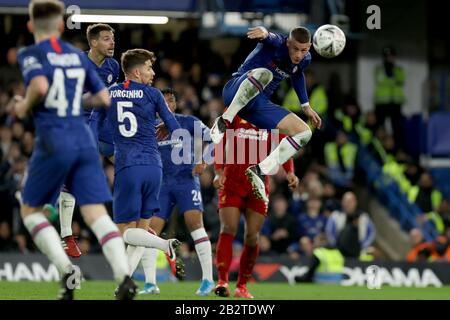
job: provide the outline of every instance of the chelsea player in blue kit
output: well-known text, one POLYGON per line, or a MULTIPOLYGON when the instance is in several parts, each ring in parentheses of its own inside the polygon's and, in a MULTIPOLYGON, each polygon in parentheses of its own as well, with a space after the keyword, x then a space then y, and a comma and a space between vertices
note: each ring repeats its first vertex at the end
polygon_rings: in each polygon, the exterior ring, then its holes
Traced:
POLYGON ((218 144, 222 140, 225 130, 237 115, 261 129, 279 129, 281 133, 287 135, 273 151, 260 163, 247 169, 246 174, 253 188, 255 194, 258 198, 269 202, 265 192, 264 179, 265 175, 276 173, 279 167, 293 156, 310 140, 312 133, 307 124, 295 114, 271 102, 270 98, 282 80, 289 78, 300 100, 303 110, 317 128, 321 127, 321 119, 309 104, 303 71, 311 63, 311 56, 309 52, 311 44, 311 34, 305 27, 297 27, 291 30, 288 36, 266 31, 268 30, 263 27, 250 28, 247 34, 248 38, 260 41, 237 71, 233 74, 233 78, 226 83, 223 90, 223 96, 224 102, 228 107, 221 117, 217 118, 211 130, 211 137, 214 143, 218 144))
POLYGON ((181 127, 169 109, 160 91, 150 86, 155 75, 152 66, 156 59, 153 53, 143 49, 133 49, 123 53, 121 59, 122 69, 125 75, 125 82, 110 87, 110 95, 112 99, 111 107, 107 111, 107 116, 113 131, 115 172, 113 202, 113 218, 123 235, 125 241, 128 245, 127 252, 131 273, 135 270, 141 258, 145 248, 156 248, 165 251, 171 263, 172 271, 180 278, 184 276, 184 266, 177 253, 181 243, 175 239, 163 240, 149 231, 150 217, 159 211, 160 206, 158 199, 160 191, 162 176, 162 163, 157 144, 155 120, 158 113, 167 127, 172 132, 181 127))
MULTIPOLYGON (((94 24, 87 27, 86 35, 90 49, 87 53, 88 61, 97 72, 97 73, 107 88, 118 81, 120 70, 119 64, 113 57, 115 45, 114 36, 114 29, 110 26, 106 24, 94 24)), ((73 214, 75 206, 75 198, 70 194, 70 190, 63 188, 60 194, 59 201, 60 233, 63 245, 67 254, 72 257, 80 257, 81 253, 73 236, 71 227, 73 214)), ((103 114, 107 111, 103 108, 93 108, 89 107, 84 109, 84 115, 88 123, 94 134, 94 138, 98 144, 98 148, 101 154, 111 160, 114 152, 111 129, 107 120, 99 121, 99 114, 103 114)))
POLYGON ((56 0, 31 1, 29 6, 30 20, 28 27, 34 36, 35 44, 24 48, 19 54, 19 61, 27 89, 25 98, 16 97, 14 111, 19 118, 31 112, 34 118, 37 138, 23 187, 21 213, 25 227, 30 233, 36 246, 44 253, 57 268, 63 278, 59 299, 73 299, 74 286, 72 282, 78 276, 63 248, 58 234, 41 211, 44 204, 55 202, 63 184, 69 188, 81 206, 81 212, 86 223, 93 231, 102 247, 104 253, 113 270, 115 280, 120 283, 117 299, 132 299, 138 288, 130 278, 124 243, 119 231, 108 215, 103 203, 111 200, 111 195, 104 176, 93 137, 82 116, 82 104, 94 106, 108 106, 110 102, 108 92, 95 71, 89 63, 84 53, 59 39, 64 27, 64 3, 56 0), (87 89, 92 94, 82 97, 83 88, 87 89))
MULTIPOLYGON (((169 88, 162 91, 167 104, 182 128, 186 131, 181 142, 176 136, 158 142, 159 149, 163 163, 163 180, 159 198, 160 210, 154 214, 150 221, 150 227, 159 235, 170 217, 175 205, 178 206, 179 213, 184 215, 186 225, 193 239, 202 270, 202 282, 196 294, 203 296, 208 295, 214 288, 212 265, 212 256, 211 243, 203 225, 203 208, 199 176, 207 166, 196 160, 196 148, 200 151, 204 141, 209 141, 209 128, 196 117, 183 115, 174 113, 177 107, 177 93, 169 88), (188 160, 180 164, 175 164, 173 158, 174 152, 178 157, 188 160)), ((142 266, 146 277, 144 288, 139 294, 159 294, 160 291, 156 284, 156 265, 157 251, 153 249, 146 249, 142 258, 142 266)))

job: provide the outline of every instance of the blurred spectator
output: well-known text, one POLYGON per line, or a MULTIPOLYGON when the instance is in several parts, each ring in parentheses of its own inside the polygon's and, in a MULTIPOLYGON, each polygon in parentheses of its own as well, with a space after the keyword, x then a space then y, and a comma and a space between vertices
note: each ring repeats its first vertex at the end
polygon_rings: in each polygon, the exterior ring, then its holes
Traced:
POLYGON ((396 146, 401 148, 403 141, 403 120, 401 112, 401 107, 405 100, 403 87, 406 78, 404 69, 396 64, 396 50, 392 47, 385 47, 383 50, 383 65, 375 67, 375 93, 374 97, 376 117, 380 126, 384 127, 386 117, 391 119, 391 126, 393 133, 396 146))
POLYGON ((434 188, 432 177, 427 171, 421 174, 418 185, 410 187, 408 193, 407 192, 409 202, 414 203, 420 208, 424 216, 424 221, 421 222, 431 224, 428 228, 433 237, 443 233, 445 228, 443 218, 439 215, 438 211, 442 201, 442 196, 441 192, 434 188))
POLYGON ((18 143, 19 143, 22 141, 23 135, 25 131, 24 126, 21 122, 15 122, 12 126, 12 130, 13 140, 18 143))
POLYGON ((330 142, 326 143, 325 148, 326 174, 328 179, 336 185, 344 189, 352 187, 357 155, 357 145, 349 141, 347 136, 344 132, 340 131, 337 134, 335 142, 330 142))
POLYGON ((328 219, 325 230, 327 235, 329 244, 338 248, 345 257, 349 257, 356 258, 360 257, 361 253, 368 248, 373 242, 375 238, 375 228, 368 214, 362 211, 357 208, 358 204, 355 194, 352 192, 346 192, 341 201, 342 211, 334 211, 328 219))
POLYGON ((6 60, 7 64, 0 67, 0 90, 10 91, 10 85, 14 83, 20 83, 22 80, 22 75, 18 65, 17 56, 18 49, 16 47, 12 47, 8 49, 6 56, 6 60))
POLYGON ((271 212, 269 213, 269 217, 270 237, 272 245, 273 250, 279 253, 286 253, 286 250, 295 238, 296 228, 296 223, 295 219, 291 214, 287 212, 288 204, 287 200, 282 194, 278 194, 273 197, 271 205, 271 212))
POLYGON ((323 211, 324 215, 328 218, 331 214, 333 211, 341 209, 340 208, 340 202, 337 197, 336 193, 336 189, 332 183, 326 182, 323 187, 323 195, 322 199, 323 203, 323 211))
POLYGON ((23 134, 22 143, 22 152, 27 158, 31 157, 32 152, 34 147, 34 138, 32 133, 28 131, 27 131, 23 134))
MULTIPOLYGON (((308 95, 310 104, 314 109, 322 118, 325 117, 328 109, 328 98, 327 93, 323 85, 319 84, 316 80, 314 75, 314 71, 308 68, 304 73, 306 82, 308 95)), ((285 96, 282 105, 289 110, 295 113, 300 113, 301 109, 300 102, 295 91, 293 87, 291 87, 285 96)))
POLYGON ((6 126, 2 126, 1 128, 0 126, 0 140, 1 148, 0 153, 2 156, 2 158, 6 157, 9 151, 9 149, 13 141, 13 137, 12 130, 6 126))
POLYGON ((355 97, 349 94, 345 99, 345 103, 342 109, 337 109, 335 113, 335 117, 339 124, 339 128, 349 135, 357 133, 357 127, 363 125, 363 119, 359 105, 358 105, 355 97))
POLYGON ((268 237, 264 235, 260 235, 259 238, 259 256, 273 256, 277 254, 276 252, 272 250, 271 246, 271 242, 269 238, 268 237))
POLYGON ((432 261, 438 258, 438 255, 433 244, 425 241, 421 230, 417 228, 413 228, 415 229, 411 229, 410 234, 411 248, 407 255, 406 260, 409 262, 423 262, 432 261))
POLYGON ((323 234, 318 234, 314 240, 314 247, 309 264, 308 271, 302 276, 295 277, 295 282, 311 282, 315 281, 320 282, 334 282, 338 283, 342 278, 344 263, 344 257, 339 250, 327 243, 327 237, 323 234))
POLYGON ((17 245, 14 241, 12 237, 11 230, 9 223, 7 221, 3 221, 1 222, 0 223, 0 252, 8 252, 17 250, 17 245))
POLYGON ((321 211, 322 203, 319 197, 310 197, 306 204, 306 212, 302 213, 298 216, 298 230, 297 235, 299 238, 306 237, 312 242, 315 237, 320 233, 324 232, 324 230, 326 223, 326 218, 321 211))
POLYGON ((433 211, 437 211, 442 201, 442 196, 441 192, 434 188, 433 183, 432 177, 427 171, 421 174, 418 184, 409 188, 408 195, 408 200, 412 203, 417 204, 422 211, 426 213, 433 211))

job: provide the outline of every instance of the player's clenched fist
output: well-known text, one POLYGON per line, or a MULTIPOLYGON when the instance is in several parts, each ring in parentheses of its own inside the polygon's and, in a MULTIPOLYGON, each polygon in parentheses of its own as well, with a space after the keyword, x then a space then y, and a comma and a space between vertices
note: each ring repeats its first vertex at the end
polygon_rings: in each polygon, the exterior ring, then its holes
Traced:
POLYGON ((286 176, 288 182, 288 186, 292 191, 296 189, 298 187, 299 181, 298 177, 296 176, 294 172, 288 172, 286 176))

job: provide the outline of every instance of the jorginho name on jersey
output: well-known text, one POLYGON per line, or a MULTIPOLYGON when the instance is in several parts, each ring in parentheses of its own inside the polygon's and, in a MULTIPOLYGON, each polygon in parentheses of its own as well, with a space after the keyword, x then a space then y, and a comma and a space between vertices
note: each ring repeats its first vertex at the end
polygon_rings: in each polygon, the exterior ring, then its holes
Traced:
POLYGON ((125 82, 114 86, 110 88, 110 95, 112 99, 112 105, 107 111, 107 115, 113 131, 115 154, 114 152, 116 173, 125 167, 136 165, 156 165, 162 168, 161 158, 158 150, 155 125, 157 112, 163 120, 165 124, 171 132, 179 128, 179 124, 169 109, 160 91, 150 86, 132 81, 125 81, 125 82))

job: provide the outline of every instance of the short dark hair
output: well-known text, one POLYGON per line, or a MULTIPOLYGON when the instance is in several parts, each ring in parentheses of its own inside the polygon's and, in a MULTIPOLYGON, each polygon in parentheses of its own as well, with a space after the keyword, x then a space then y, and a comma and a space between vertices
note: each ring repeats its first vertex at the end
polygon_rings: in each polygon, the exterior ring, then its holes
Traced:
POLYGON ((290 32, 289 37, 300 43, 309 43, 311 40, 311 34, 309 30, 307 28, 303 27, 295 27, 297 28, 293 28, 290 32))
POLYGON ((156 57, 154 53, 150 51, 143 49, 130 49, 123 53, 122 52, 121 60, 121 64, 123 72, 125 73, 129 72, 132 68, 138 65, 145 64, 146 60, 150 60, 153 64, 155 60, 156 62, 156 57))
POLYGON ((113 33, 116 31, 110 26, 111 25, 100 23, 96 23, 98 24, 93 24, 89 25, 86 31, 86 37, 88 41, 89 42, 94 39, 98 39, 99 36, 102 31, 109 31, 113 33))
POLYGON ((58 0, 34 0, 30 2, 28 9, 29 9, 29 13, 31 20, 39 20, 51 18, 60 16, 62 17, 65 11, 65 7, 64 3, 58 0))
POLYGON ((172 88, 168 88, 170 87, 166 88, 165 88, 161 90, 161 92, 163 95, 170 94, 174 96, 176 101, 178 101, 178 93, 172 88))

